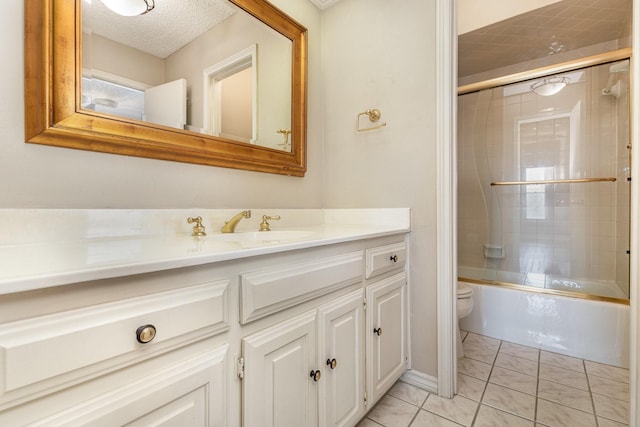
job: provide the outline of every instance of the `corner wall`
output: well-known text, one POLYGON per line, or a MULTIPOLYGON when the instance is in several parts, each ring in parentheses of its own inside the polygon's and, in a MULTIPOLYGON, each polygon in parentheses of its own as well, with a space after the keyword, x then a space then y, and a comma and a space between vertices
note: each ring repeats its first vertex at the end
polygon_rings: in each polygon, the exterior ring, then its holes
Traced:
MULTIPOLYGON (((322 64, 324 137, 325 143, 325 208, 411 207, 412 213, 410 288, 411 322, 411 368, 433 377, 437 377, 436 272, 436 199, 435 52, 435 3, 422 0, 405 0, 400 4, 384 0, 343 0, 322 11, 322 64), (355 132, 356 114, 377 107, 382 113, 381 121, 388 125, 380 130, 361 133, 355 132)), ((362 116, 362 126, 369 125, 368 119, 362 116)))

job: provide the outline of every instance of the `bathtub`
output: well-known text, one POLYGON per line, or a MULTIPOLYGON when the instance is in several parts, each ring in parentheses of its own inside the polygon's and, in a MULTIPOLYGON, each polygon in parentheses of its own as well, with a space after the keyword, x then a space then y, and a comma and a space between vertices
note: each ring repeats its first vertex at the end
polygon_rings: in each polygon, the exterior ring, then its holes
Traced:
POLYGON ((498 285, 485 285, 464 282, 473 289, 474 308, 469 316, 460 320, 460 329, 519 344, 611 365, 629 368, 630 306, 623 304, 610 302, 589 300, 502 287, 498 285))
POLYGON ((458 269, 459 276, 470 278, 482 278, 487 281, 492 281, 527 286, 542 289, 591 295, 615 299, 628 299, 628 293, 623 290, 617 282, 613 281, 597 280, 588 280, 574 279, 552 274, 527 273, 485 269, 473 267, 464 267, 460 266, 458 269))

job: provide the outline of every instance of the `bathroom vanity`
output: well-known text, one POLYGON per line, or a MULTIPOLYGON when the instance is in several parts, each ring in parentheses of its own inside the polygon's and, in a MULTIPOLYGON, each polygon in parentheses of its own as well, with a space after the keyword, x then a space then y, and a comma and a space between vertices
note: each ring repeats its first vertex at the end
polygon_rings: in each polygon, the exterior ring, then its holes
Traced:
MULTIPOLYGON (((407 284, 409 209, 375 210, 280 210, 283 219, 268 232, 258 232, 257 219, 242 221, 236 233, 220 234, 216 228, 231 211, 200 211, 208 236, 192 237, 186 219, 192 211, 50 211, 46 229, 29 231, 27 237, 7 231, 8 244, 0 246, 0 425, 146 425, 161 421, 163 425, 254 426, 353 426, 407 369, 407 284)), ((2 211, 2 223, 10 230, 12 212, 2 211)), ((35 225, 43 212, 30 212, 26 215, 35 225)))

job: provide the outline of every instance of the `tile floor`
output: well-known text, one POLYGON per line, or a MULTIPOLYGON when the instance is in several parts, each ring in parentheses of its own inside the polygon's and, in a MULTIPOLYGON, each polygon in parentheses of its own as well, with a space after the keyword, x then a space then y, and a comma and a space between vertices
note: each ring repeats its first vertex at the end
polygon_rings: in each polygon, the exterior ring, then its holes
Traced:
POLYGON ((616 427, 627 426, 629 422, 629 375, 628 370, 527 347, 471 333, 463 333, 465 357, 458 364, 458 394, 452 399, 445 399, 402 382, 397 382, 360 423, 357 427, 457 427, 461 426, 486 427, 544 427, 616 427))

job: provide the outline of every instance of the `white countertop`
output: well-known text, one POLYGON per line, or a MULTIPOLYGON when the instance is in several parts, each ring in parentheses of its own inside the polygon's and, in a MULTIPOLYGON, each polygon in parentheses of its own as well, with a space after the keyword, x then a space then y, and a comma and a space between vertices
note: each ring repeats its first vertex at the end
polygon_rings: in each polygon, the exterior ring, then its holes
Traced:
POLYGON ((253 218, 240 223, 234 234, 222 234, 214 227, 207 227, 207 237, 191 237, 191 226, 184 221, 188 216, 202 215, 206 227, 208 223, 223 224, 218 218, 230 218, 237 210, 108 210, 0 210, 0 232, 3 240, 0 244, 0 295, 91 280, 117 277, 211 263, 410 232, 410 211, 404 209, 297 210, 252 209, 253 218), (271 215, 280 214, 284 220, 271 222, 272 232, 255 231, 263 213, 271 215), (19 222, 26 232, 15 231, 19 222), (25 218, 31 219, 31 225, 25 224, 25 218), (21 221, 14 220, 18 215, 21 221))

